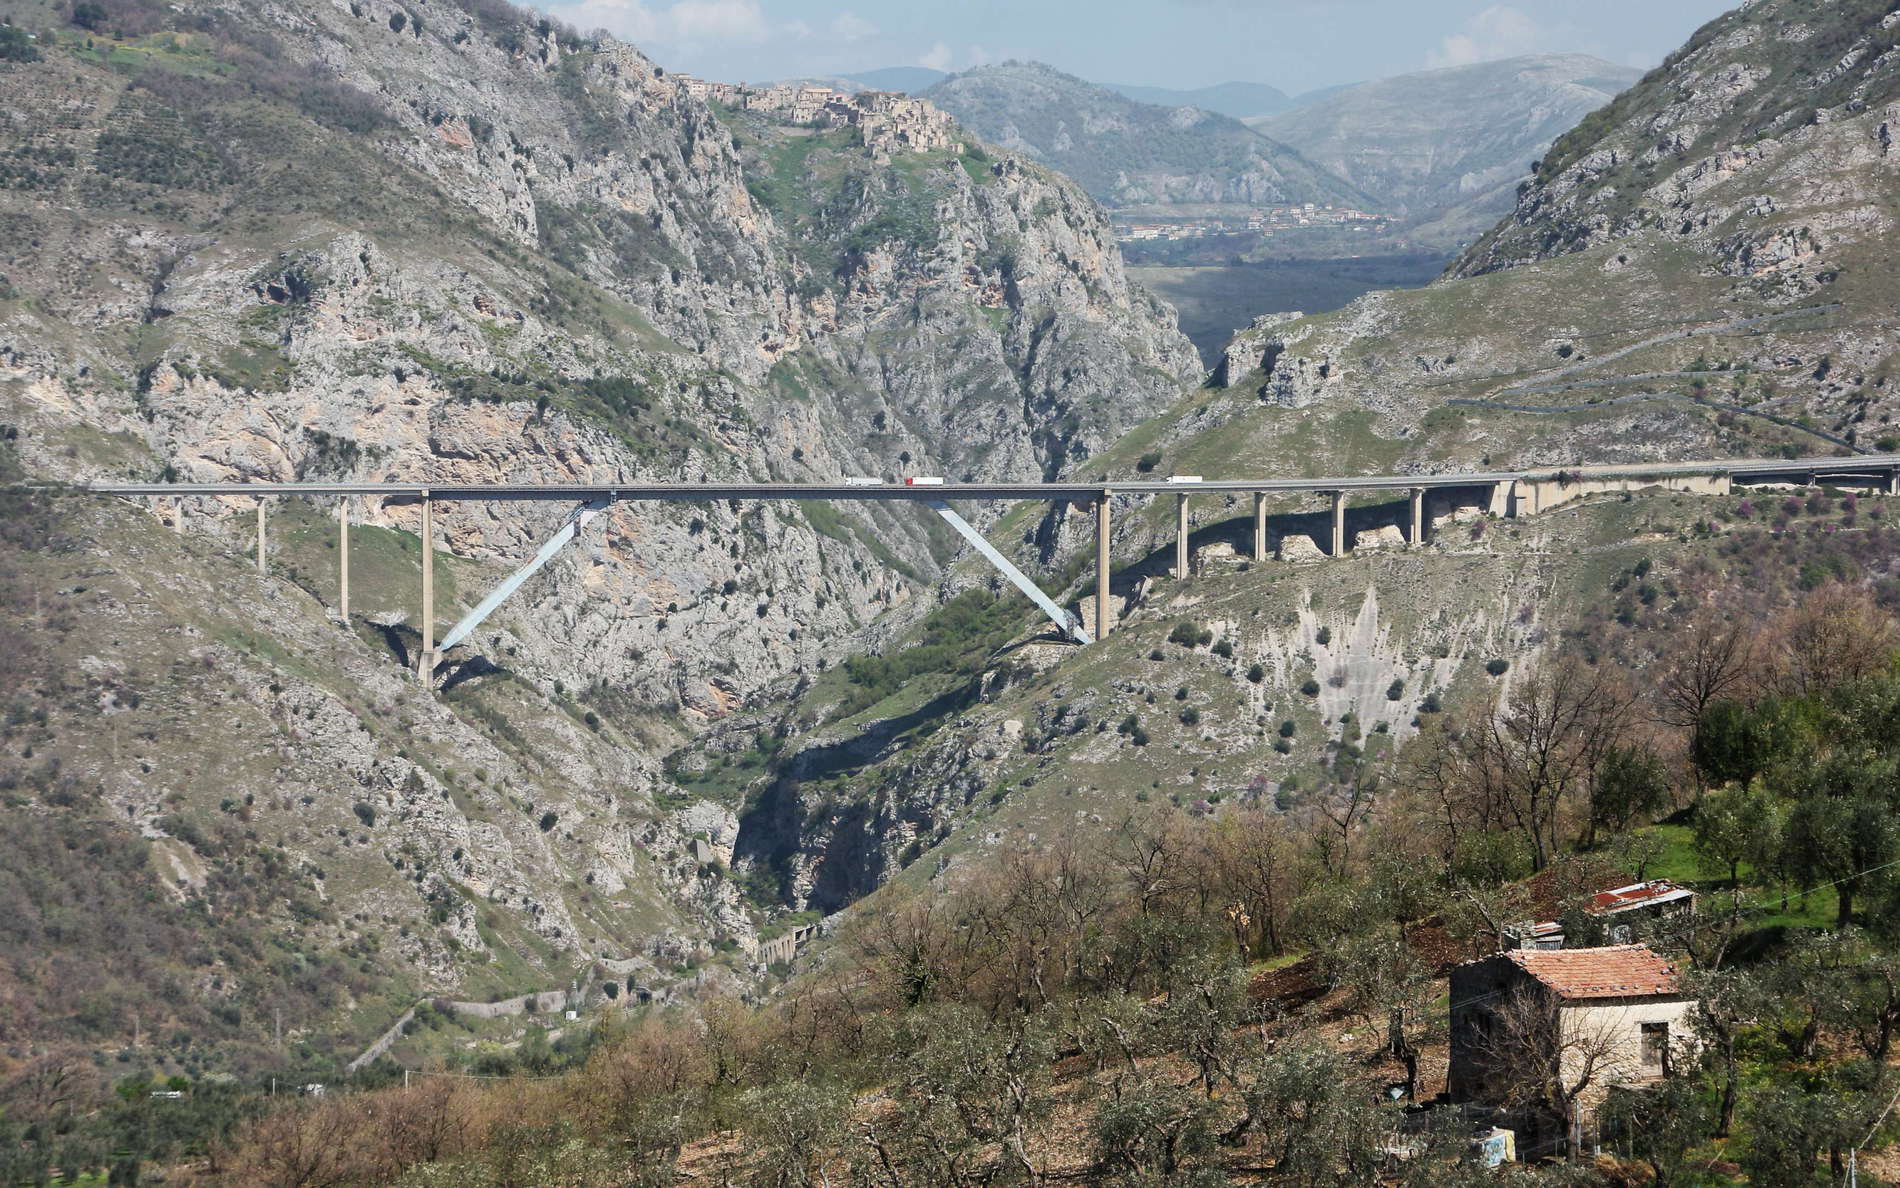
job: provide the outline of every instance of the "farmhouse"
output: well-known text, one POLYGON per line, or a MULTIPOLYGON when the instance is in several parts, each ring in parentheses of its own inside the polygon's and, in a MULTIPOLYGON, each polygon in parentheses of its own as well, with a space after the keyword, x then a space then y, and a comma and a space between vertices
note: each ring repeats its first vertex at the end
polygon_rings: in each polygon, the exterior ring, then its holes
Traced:
POLYGON ((1578 1138, 1612 1088, 1648 1085, 1668 1075, 1671 1055, 1693 1042, 1692 1022, 1695 1000, 1683 991, 1678 967, 1642 944, 1564 950, 1516 949, 1454 967, 1450 980, 1450 1060, 1448 1094, 1451 1100, 1519 1112, 1546 1125, 1561 1126, 1578 1138))

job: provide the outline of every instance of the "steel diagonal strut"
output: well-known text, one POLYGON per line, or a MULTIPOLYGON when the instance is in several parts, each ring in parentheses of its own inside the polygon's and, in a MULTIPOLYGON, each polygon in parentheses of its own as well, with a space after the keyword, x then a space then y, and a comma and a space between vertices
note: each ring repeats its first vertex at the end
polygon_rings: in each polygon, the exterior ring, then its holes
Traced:
POLYGON ((945 502, 931 499, 927 504, 986 558, 1013 584, 1036 604, 1059 629, 1080 644, 1091 644, 1093 639, 1079 619, 1059 606, 945 502))
POLYGON ((559 531, 545 543, 528 562, 498 586, 444 636, 437 649, 444 653, 463 641, 530 577, 540 569, 566 545, 577 537, 593 517, 608 506, 608 500, 597 500, 579 506, 559 531))

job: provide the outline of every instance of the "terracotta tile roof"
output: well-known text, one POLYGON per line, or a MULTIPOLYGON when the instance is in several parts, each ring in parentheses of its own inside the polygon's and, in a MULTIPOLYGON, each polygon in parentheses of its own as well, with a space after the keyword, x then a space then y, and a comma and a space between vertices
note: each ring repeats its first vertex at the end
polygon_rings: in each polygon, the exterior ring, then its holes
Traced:
POLYGON ((1678 968, 1643 945, 1634 944, 1582 949, 1507 951, 1504 956, 1566 1000, 1680 994, 1680 980, 1678 968))

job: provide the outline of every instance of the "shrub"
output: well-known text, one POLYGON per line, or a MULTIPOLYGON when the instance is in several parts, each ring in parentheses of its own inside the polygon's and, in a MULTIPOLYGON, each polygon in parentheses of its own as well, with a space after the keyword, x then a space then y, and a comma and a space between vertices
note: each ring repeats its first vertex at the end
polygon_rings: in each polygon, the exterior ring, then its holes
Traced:
POLYGON ((1185 647, 1193 648, 1211 643, 1213 639, 1212 631, 1190 620, 1182 620, 1175 625, 1167 638, 1168 642, 1178 644, 1185 647))
POLYGON ((371 805, 364 802, 358 802, 353 805, 353 812, 365 827, 374 827, 376 818, 376 809, 371 805))
POLYGON ((1181 723, 1185 726, 1192 727, 1198 725, 1200 718, 1199 710, 1191 705, 1181 710, 1178 716, 1181 723))
POLYGON ((1284 755, 1289 754, 1292 748, 1291 743, 1288 739, 1283 737, 1275 740, 1272 748, 1278 753, 1284 755))
POLYGON ((1321 626, 1316 633, 1316 642, 1320 645, 1324 646, 1330 644, 1332 637, 1332 633, 1329 626, 1321 626))
POLYGON ((1296 723, 1292 720, 1283 720, 1278 729, 1279 735, 1283 738, 1290 738, 1294 736, 1297 730, 1296 723))
POLYGON ((1259 684, 1263 682, 1265 673, 1264 667, 1258 663, 1254 663, 1248 670, 1246 676, 1248 681, 1255 684, 1259 684))
POLYGON ((1300 687, 1300 691, 1308 697, 1313 697, 1318 695, 1320 691, 1320 686, 1317 680, 1309 677, 1300 687))
POLYGON ((1402 678, 1395 678, 1388 687, 1386 694, 1388 700, 1397 701, 1403 696, 1405 685, 1402 678))
POLYGON ((1136 715, 1129 713, 1118 725, 1117 730, 1119 734, 1126 736, 1139 732, 1139 721, 1136 715))
POLYGON ((1223 639, 1213 645, 1212 650, 1214 654, 1225 659, 1232 659, 1234 652, 1234 648, 1230 640, 1223 639))
POLYGON ((1436 692, 1426 694, 1418 707, 1421 714, 1442 712, 1442 704, 1436 692))
POLYGON ((1155 470, 1163 458, 1159 452, 1149 452, 1140 456, 1136 463, 1137 470, 1141 473, 1149 473, 1155 470))
POLYGON ((553 810, 548 810, 541 815, 538 824, 541 831, 545 833, 551 831, 558 822, 558 813, 553 810))
POLYGON ((1138 726, 1131 733, 1129 737, 1132 744, 1139 747, 1145 747, 1150 741, 1147 732, 1138 726))
POLYGON ((1486 662, 1485 671, 1493 677, 1502 676, 1509 668, 1509 661, 1503 658, 1494 658, 1486 662))
POLYGON ((34 62, 40 60, 41 55, 29 36, 19 27, 11 25, 0 26, 0 61, 34 62))

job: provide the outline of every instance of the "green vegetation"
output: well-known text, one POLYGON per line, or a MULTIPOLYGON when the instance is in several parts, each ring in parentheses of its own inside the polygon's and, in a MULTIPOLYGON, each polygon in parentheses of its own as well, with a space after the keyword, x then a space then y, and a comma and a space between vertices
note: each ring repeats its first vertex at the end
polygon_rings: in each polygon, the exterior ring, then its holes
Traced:
POLYGON ((985 660, 1022 624, 1021 608, 1013 602, 974 590, 960 594, 932 612, 920 626, 915 642, 897 650, 894 655, 849 657, 841 666, 851 689, 836 716, 849 717, 892 695, 909 682, 926 675, 963 673, 985 660))
POLYGON ((41 54, 26 31, 16 26, 9 24, 0 27, 0 61, 35 62, 40 60, 41 54))
POLYGON ((1167 640, 1186 648, 1195 648, 1208 645, 1214 641, 1213 631, 1203 625, 1190 620, 1181 620, 1170 630, 1167 640))

